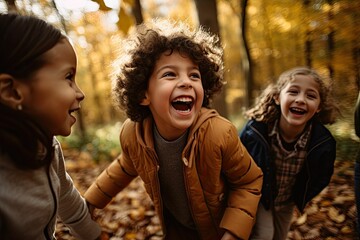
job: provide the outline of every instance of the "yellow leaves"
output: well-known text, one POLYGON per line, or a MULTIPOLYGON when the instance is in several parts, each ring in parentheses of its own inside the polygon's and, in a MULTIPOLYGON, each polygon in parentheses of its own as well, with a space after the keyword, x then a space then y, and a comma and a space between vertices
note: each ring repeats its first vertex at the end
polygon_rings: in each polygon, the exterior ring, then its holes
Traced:
POLYGON ((341 233, 345 234, 349 234, 353 232, 352 231, 353 229, 348 226, 345 226, 341 228, 341 233))
POLYGON ((138 239, 136 238, 137 234, 136 233, 130 232, 131 233, 126 233, 125 235, 125 239, 127 240, 134 239, 138 239))
POLYGON ((131 11, 126 11, 126 10, 122 5, 118 14, 119 18, 119 20, 117 23, 118 29, 124 33, 125 35, 129 31, 130 27, 134 25, 135 22, 131 13, 131 11))
POLYGON ((306 223, 307 218, 307 214, 305 212, 304 214, 297 218, 295 222, 296 225, 302 225, 306 223))
POLYGON ((344 214, 340 214, 338 210, 337 209, 333 207, 329 207, 328 213, 328 217, 333 221, 337 223, 343 223, 345 220, 345 216, 344 214))
POLYGON ((99 4, 99 10, 104 11, 108 11, 112 9, 107 6, 106 5, 104 1, 105 0, 90 0, 92 1, 98 4, 99 4))
MULTIPOLYGON (((125 34, 126 35, 132 25, 133 26, 135 23, 132 10, 132 9, 134 5, 134 0, 119 0, 120 2, 120 8, 118 14, 119 19, 117 23, 116 24, 119 30, 125 34)), ((113 9, 109 7, 105 4, 104 0, 91 0, 99 5, 99 10, 104 11, 109 11, 113 9)))
POLYGON ((140 206, 140 207, 136 209, 132 209, 130 212, 129 217, 130 215, 131 219, 136 220, 140 220, 144 219, 145 215, 145 211, 146 209, 142 206, 140 206))

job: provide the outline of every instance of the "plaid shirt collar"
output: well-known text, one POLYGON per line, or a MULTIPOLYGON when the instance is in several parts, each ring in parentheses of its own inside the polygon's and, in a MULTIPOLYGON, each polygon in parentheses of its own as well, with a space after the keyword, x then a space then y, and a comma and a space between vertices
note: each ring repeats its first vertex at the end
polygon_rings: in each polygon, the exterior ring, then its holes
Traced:
MULTIPOLYGON (((295 150, 305 149, 309 138, 310 138, 310 135, 312 127, 312 122, 308 123, 300 137, 298 139, 294 147, 295 150)), ((275 136, 283 149, 282 143, 281 145, 280 131, 278 122, 279 120, 277 119, 274 123, 272 127, 270 127, 271 131, 270 130, 269 137, 271 138, 275 136)))

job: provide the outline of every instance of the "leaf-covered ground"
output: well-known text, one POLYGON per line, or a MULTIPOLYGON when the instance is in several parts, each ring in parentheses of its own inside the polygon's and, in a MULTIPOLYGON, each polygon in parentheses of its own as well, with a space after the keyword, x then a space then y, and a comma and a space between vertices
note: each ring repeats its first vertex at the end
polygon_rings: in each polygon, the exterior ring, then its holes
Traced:
MULTIPOLYGON (((329 186, 318 196, 310 202, 302 215, 295 213, 292 226, 288 236, 288 240, 308 239, 345 240, 349 240, 358 239, 355 230, 355 225, 356 209, 354 203, 353 177, 354 169, 354 165, 352 161, 336 161, 335 173, 329 186)), ((158 219, 156 215, 152 204, 144 189, 140 179, 136 179, 123 191, 117 195, 114 199, 106 208, 96 211, 97 220, 101 225, 104 231, 108 233, 109 239, 114 240, 156 240, 161 239, 161 231, 158 219)), ((90 185, 105 167, 108 163, 95 164, 92 160, 90 156, 85 153, 78 153, 69 151, 65 151, 67 169, 79 191, 83 194, 90 185)), ((57 230, 56 235, 59 240, 73 239, 68 230, 60 221, 57 226, 57 230)))

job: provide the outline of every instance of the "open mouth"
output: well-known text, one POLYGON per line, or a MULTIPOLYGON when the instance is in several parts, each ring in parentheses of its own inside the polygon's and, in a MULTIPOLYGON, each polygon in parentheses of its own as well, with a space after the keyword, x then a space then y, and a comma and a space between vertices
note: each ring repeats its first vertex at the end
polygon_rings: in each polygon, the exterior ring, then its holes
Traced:
POLYGON ((294 108, 290 108, 290 112, 296 114, 302 115, 306 113, 306 111, 300 108, 292 107, 294 108))
POLYGON ((190 97, 179 97, 175 99, 174 99, 171 104, 177 111, 186 112, 190 112, 194 104, 193 102, 194 102, 192 98, 190 97))
POLYGON ((68 111, 69 115, 73 116, 72 115, 72 114, 80 109, 81 108, 78 108, 74 109, 69 110, 69 113, 68 111))

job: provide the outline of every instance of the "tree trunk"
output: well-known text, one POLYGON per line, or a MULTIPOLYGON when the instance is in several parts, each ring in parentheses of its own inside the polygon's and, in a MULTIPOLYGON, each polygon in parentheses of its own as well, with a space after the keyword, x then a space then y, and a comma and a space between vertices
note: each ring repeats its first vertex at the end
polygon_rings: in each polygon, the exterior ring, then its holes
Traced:
POLYGON ((143 19, 141 3, 140 0, 135 0, 133 4, 135 4, 132 7, 132 11, 136 21, 137 26, 138 25, 142 23, 143 23, 143 19))
POLYGON ((333 62, 335 47, 335 40, 334 42, 335 35, 335 31, 332 25, 333 21, 334 21, 333 10, 333 1, 331 0, 327 0, 328 4, 330 5, 330 9, 328 13, 328 21, 330 26, 329 27, 329 32, 327 36, 327 43, 328 41, 327 47, 328 45, 327 49, 328 61, 327 66, 329 74, 330 80, 333 81, 334 77, 334 71, 333 62))
MULTIPOLYGON (((310 29, 309 28, 309 21, 307 18, 306 24, 307 26, 305 43, 303 44, 305 44, 304 49, 305 47, 305 60, 306 66, 311 67, 312 67, 312 60, 311 56, 312 50, 312 33, 310 29)), ((307 12, 307 8, 308 8, 310 4, 310 0, 304 0, 303 3, 305 10, 304 12, 307 12)))
POLYGON ((140 0, 135 0, 134 3, 134 5, 132 9, 133 13, 135 17, 136 25, 138 25, 142 23, 143 21, 144 23, 144 19, 142 15, 141 4, 140 0))
MULTIPOLYGON (((195 0, 195 4, 197 9, 198 16, 200 25, 209 29, 209 31, 213 33, 218 35, 220 38, 220 33, 217 15, 217 9, 216 0, 195 0)), ((226 100, 226 86, 225 84, 220 94, 215 97, 213 102, 212 105, 219 113, 220 114, 225 117, 228 117, 228 114, 226 100)))
POLYGON ((241 56, 242 68, 244 75, 243 75, 245 83, 245 91, 246 93, 244 99, 244 104, 245 108, 247 108, 253 104, 253 78, 252 63, 249 48, 247 41, 246 28, 246 13, 248 0, 241 0, 241 28, 240 30, 242 39, 241 43, 241 56))
POLYGON ((356 84, 358 88, 359 91, 360 89, 360 67, 359 69, 360 63, 360 48, 357 47, 357 42, 355 41, 353 41, 354 48, 353 49, 353 56, 354 66, 355 78, 356 84))

